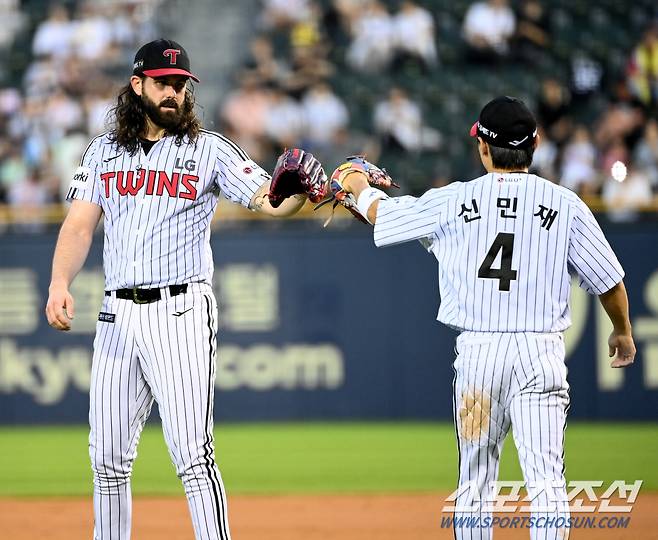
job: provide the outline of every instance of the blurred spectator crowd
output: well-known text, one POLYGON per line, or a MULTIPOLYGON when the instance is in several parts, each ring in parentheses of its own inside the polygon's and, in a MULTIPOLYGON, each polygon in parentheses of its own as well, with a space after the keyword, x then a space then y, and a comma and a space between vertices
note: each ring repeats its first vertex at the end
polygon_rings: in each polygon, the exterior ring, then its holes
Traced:
POLYGON ((397 69, 406 61, 416 64, 421 74, 436 72, 440 65, 437 52, 434 16, 431 11, 411 1, 402 1, 392 14, 380 1, 338 0, 323 3, 306 0, 265 0, 263 4, 259 34, 252 40, 248 57, 235 74, 235 89, 223 102, 219 115, 221 129, 234 138, 258 161, 271 162, 282 147, 300 146, 315 153, 329 168, 350 154, 365 153, 374 160, 389 147, 410 154, 435 151, 441 146, 442 134, 424 121, 422 104, 412 98, 404 88, 391 84, 368 112, 367 125, 358 125, 351 113, 351 81, 355 76, 366 82, 370 77, 397 69), (337 81, 342 81, 342 89, 334 88, 337 81))
MULTIPOLYGON (((19 85, 0 88, 0 200, 29 214, 36 207, 62 200, 74 171, 91 136, 104 131, 107 113, 115 101, 117 87, 126 83, 126 66, 130 64, 136 46, 155 33, 151 22, 153 11, 160 1, 114 0, 110 2, 89 1, 64 4, 52 3, 45 17, 29 28, 29 18, 19 12, 19 2, 11 2, 15 20, 22 20, 15 30, 31 32, 31 52, 29 64, 23 72, 19 85)), ((9 47, 14 36, 6 42, 9 47)))
MULTIPOLYGON (((329 170, 348 154, 361 153, 387 166, 410 194, 479 175, 482 170, 467 132, 482 105, 498 93, 521 95, 537 114, 542 142, 535 155, 534 171, 592 200, 600 197, 611 209, 611 219, 636 220, 644 206, 655 205, 658 186, 658 13, 650 0, 638 0, 643 11, 614 15, 614 2, 517 0, 486 0, 470 2, 387 0, 260 0, 261 8, 249 42, 243 44, 244 58, 233 74, 232 91, 222 98, 216 114, 218 129, 236 140, 257 161, 270 168, 282 147, 300 146, 315 153, 329 170), (612 22, 632 37, 626 46, 612 46, 593 31, 575 45, 560 39, 569 27, 578 39, 578 15, 599 29, 612 22), (611 169, 618 160, 628 168, 622 182, 614 180, 611 169), (613 47, 617 65, 605 61, 613 47)), ((46 17, 33 25, 31 61, 19 85, 0 88, 0 201, 15 205, 35 205, 60 201, 80 155, 91 136, 104 130, 105 115, 115 98, 117 85, 123 83, 136 46, 154 36, 153 12, 162 0, 110 0, 53 5, 46 17)), ((14 33, 24 31, 26 24, 17 1, 3 1, 6 23, 0 35, 0 47, 11 47, 14 33)))
MULTIPOLYGON (((349 153, 361 152, 389 166, 406 189, 413 194, 456 180, 467 180, 481 171, 475 150, 455 156, 451 149, 456 144, 475 146, 466 140, 467 120, 455 130, 450 123, 432 122, 435 102, 459 99, 459 84, 449 90, 441 87, 450 74, 471 73, 488 81, 494 71, 500 80, 509 74, 508 93, 522 96, 536 112, 541 128, 542 143, 536 153, 534 171, 577 192, 589 201, 601 200, 612 209, 610 219, 629 220, 638 218, 637 210, 656 204, 658 189, 658 19, 649 2, 639 39, 624 50, 617 51, 622 60, 615 70, 582 46, 556 52, 561 43, 553 37, 554 28, 569 24, 569 7, 552 14, 551 3, 534 0, 485 0, 465 4, 456 32, 449 21, 455 13, 442 1, 330 0, 263 0, 260 30, 252 41, 247 59, 235 75, 234 90, 223 102, 219 115, 221 128, 243 145, 257 160, 271 163, 282 146, 301 146, 317 154, 330 168, 349 153), (525 86, 515 87, 514 69, 537 73, 534 93, 525 86), (628 168, 622 182, 610 173, 617 160, 628 168), (416 162, 424 164, 415 182, 405 176, 416 162), (552 73, 550 67, 557 57, 566 68, 562 77, 552 73), (445 60, 438 50, 444 44, 445 60)), ((465 116, 474 120, 481 105, 497 93, 483 84, 465 116)), ((592 16, 593 24, 604 24, 610 15, 597 7, 592 16)))

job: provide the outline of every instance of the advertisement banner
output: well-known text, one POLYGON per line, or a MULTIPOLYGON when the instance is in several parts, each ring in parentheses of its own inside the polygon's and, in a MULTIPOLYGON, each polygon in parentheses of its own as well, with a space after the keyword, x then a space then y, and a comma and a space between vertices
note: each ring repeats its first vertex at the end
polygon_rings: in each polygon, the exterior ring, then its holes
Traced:
MULTIPOLYGON (((435 321, 439 301, 436 261, 417 243, 382 249, 374 248, 370 229, 356 226, 343 230, 320 230, 314 224, 301 228, 294 226, 223 228, 213 234, 212 244, 215 262, 214 287, 219 303, 220 319, 215 416, 221 420, 378 419, 452 419, 452 387, 455 333, 435 321)), ((44 312, 56 234, 26 235, 7 233, 0 237, 0 424, 86 422, 93 338, 103 291, 102 236, 97 236, 87 261, 71 288, 77 305, 73 331, 64 334, 48 327, 44 312)), ((569 417, 658 419, 658 258, 655 242, 658 225, 608 229, 608 236, 625 269, 638 355, 634 366, 626 370, 610 369, 606 343, 611 327, 597 299, 575 287, 572 296, 573 327, 565 335, 572 402, 569 417)))

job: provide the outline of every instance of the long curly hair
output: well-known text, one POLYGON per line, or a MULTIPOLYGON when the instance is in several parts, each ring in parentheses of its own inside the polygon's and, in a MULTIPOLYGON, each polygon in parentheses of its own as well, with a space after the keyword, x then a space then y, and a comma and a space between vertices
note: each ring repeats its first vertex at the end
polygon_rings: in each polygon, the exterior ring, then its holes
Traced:
MULTIPOLYGON (((109 137, 111 141, 128 151, 130 155, 134 155, 139 149, 139 137, 145 134, 147 122, 147 113, 141 98, 134 92, 130 82, 120 89, 116 104, 110 111, 108 115, 109 137)), ((175 136, 175 144, 180 147, 186 135, 190 141, 195 141, 201 128, 201 123, 194 111, 195 104, 193 91, 188 86, 182 107, 182 116, 181 121, 175 129, 168 129, 167 133, 175 136)))

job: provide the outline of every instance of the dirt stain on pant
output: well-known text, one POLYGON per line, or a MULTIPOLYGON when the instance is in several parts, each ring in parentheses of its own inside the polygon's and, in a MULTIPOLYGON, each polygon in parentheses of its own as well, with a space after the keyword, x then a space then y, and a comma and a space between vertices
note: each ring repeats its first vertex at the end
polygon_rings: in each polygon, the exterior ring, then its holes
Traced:
POLYGON ((486 392, 473 388, 469 388, 462 391, 461 398, 461 404, 458 413, 460 428, 460 436, 467 441, 474 442, 478 441, 483 434, 488 431, 490 421, 491 407, 491 400, 486 392))

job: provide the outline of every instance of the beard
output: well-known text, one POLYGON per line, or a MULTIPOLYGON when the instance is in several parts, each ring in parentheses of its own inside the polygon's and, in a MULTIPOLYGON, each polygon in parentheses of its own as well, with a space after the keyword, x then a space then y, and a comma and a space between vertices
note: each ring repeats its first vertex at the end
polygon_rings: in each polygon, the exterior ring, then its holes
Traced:
POLYGON ((144 93, 142 93, 141 99, 145 112, 154 124, 170 132, 176 132, 182 123, 183 115, 183 106, 179 106, 174 99, 166 99, 157 104, 153 101, 144 93), (164 106, 173 108, 165 110, 161 108, 164 106))

